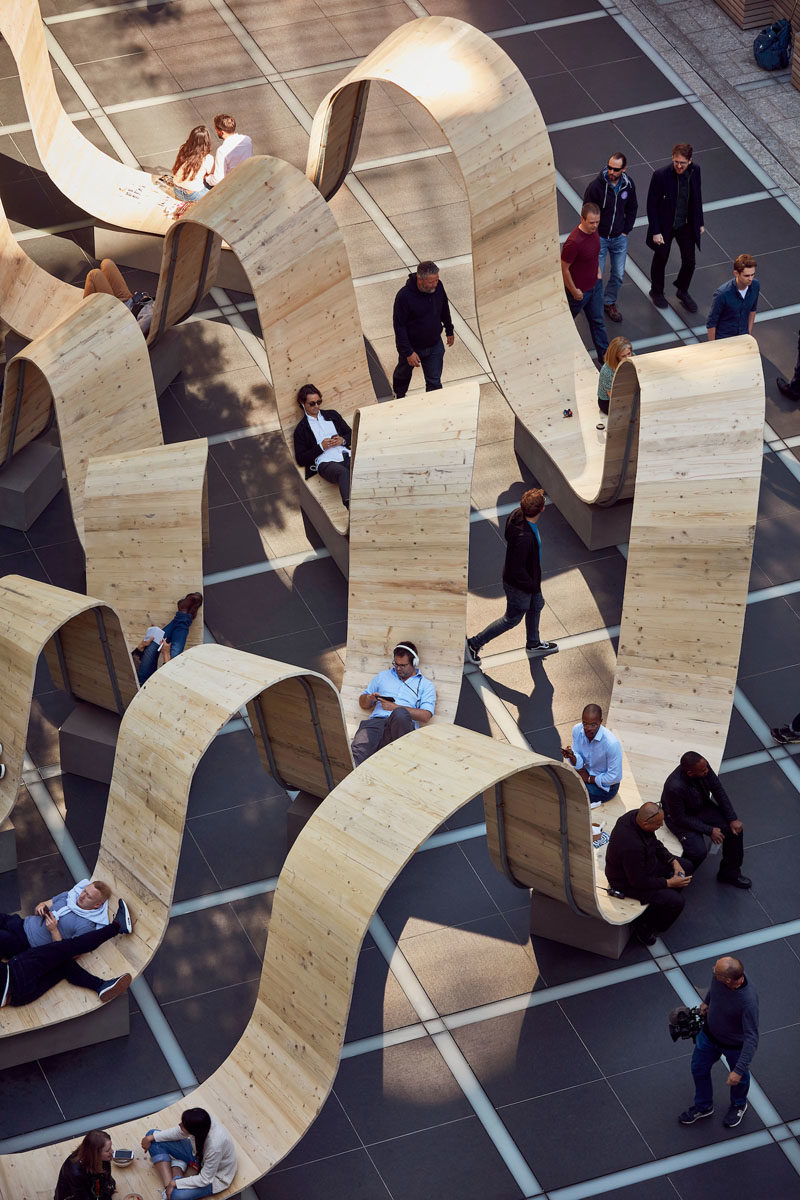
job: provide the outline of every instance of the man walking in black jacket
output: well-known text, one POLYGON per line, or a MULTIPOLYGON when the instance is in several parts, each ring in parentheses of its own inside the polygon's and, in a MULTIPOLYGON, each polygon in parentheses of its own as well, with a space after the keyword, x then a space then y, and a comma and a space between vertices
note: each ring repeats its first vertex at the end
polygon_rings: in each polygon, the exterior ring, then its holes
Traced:
POLYGON ((537 523, 545 507, 544 492, 539 488, 526 491, 521 498, 520 506, 509 515, 505 529, 507 547, 502 578, 507 601, 506 612, 477 635, 467 639, 467 654, 470 661, 477 665, 480 661, 479 651, 483 645, 514 627, 526 618, 526 650, 537 655, 548 654, 558 650, 557 642, 541 642, 539 635, 539 620, 544 604, 541 588, 541 539, 537 523))
POLYGON ((723 786, 718 777, 699 753, 690 750, 681 757, 679 766, 668 777, 664 785, 661 799, 667 827, 681 842, 685 854, 695 870, 707 857, 706 837, 710 837, 713 844, 722 847, 722 855, 717 877, 718 881, 744 889, 750 888, 751 881, 739 873, 743 858, 743 827, 723 786))
POLYGON ((440 390, 444 355, 441 333, 444 327, 448 348, 454 344, 454 331, 447 295, 439 277, 439 267, 430 260, 421 262, 394 298, 393 323, 398 359, 393 375, 393 392, 397 399, 406 396, 414 367, 422 366, 427 391, 440 390))
POLYGON ((691 313, 697 312, 697 304, 688 292, 695 268, 695 248, 699 249, 704 226, 700 168, 692 162, 693 148, 687 143, 678 143, 673 147, 671 164, 655 171, 650 182, 647 201, 648 229, 646 243, 654 252, 651 268, 651 284, 650 297, 657 308, 666 309, 669 305, 664 295, 665 273, 673 239, 678 243, 681 257, 681 266, 675 281, 677 296, 686 310, 691 313))
POLYGON ((648 906, 645 912, 634 921, 631 931, 643 945, 654 945, 657 935, 670 927, 681 913, 684 905, 684 890, 691 881, 689 860, 676 859, 655 835, 665 821, 660 806, 646 801, 639 809, 626 812, 618 820, 611 834, 606 853, 606 877, 611 888, 648 906))
POLYGON ((634 226, 638 209, 638 203, 635 185, 632 179, 626 172, 627 158, 622 152, 616 152, 609 157, 607 166, 586 188, 583 199, 599 205, 601 215, 598 230, 601 246, 598 267, 601 277, 604 271, 606 256, 610 257, 610 274, 604 295, 604 310, 606 318, 616 323, 622 322, 623 317, 616 304, 619 290, 623 282, 629 235, 634 226))

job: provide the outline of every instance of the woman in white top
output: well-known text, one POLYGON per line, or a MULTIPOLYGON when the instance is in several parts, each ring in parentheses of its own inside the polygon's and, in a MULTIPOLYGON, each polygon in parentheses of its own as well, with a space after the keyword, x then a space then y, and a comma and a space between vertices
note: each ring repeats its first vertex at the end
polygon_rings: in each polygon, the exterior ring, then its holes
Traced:
POLYGON ((173 188, 176 198, 183 201, 197 201, 207 194, 203 181, 204 176, 212 170, 214 160, 210 152, 211 146, 209 131, 204 124, 192 129, 187 139, 180 148, 172 169, 173 177, 173 188))
POLYGON ((164 1188, 166 1200, 177 1197, 190 1197, 194 1200, 224 1192, 233 1181, 237 1170, 237 1158, 233 1140, 225 1128, 201 1108, 191 1108, 183 1112, 178 1126, 162 1130, 150 1130, 141 1141, 142 1148, 148 1151, 164 1188))

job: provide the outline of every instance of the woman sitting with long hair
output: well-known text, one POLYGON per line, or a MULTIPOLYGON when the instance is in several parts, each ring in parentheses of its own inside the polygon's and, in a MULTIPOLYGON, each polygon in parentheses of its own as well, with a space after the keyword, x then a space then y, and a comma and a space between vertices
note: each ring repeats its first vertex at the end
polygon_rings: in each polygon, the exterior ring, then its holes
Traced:
POLYGON ((237 1168, 237 1158, 234 1143, 228 1131, 203 1108, 184 1109, 178 1126, 163 1130, 154 1129, 149 1131, 142 1140, 141 1145, 149 1153, 163 1186, 167 1200, 179 1196, 189 1196, 196 1200, 222 1192, 232 1184, 237 1168), (187 1186, 180 1186, 185 1178, 187 1186))
POLYGON ((108 1132, 100 1130, 91 1130, 63 1164, 59 1174, 54 1196, 55 1200, 110 1200, 116 1188, 110 1168, 113 1152, 112 1138, 108 1132))
POLYGON ((210 133, 205 125, 199 125, 192 129, 187 139, 179 149, 172 169, 174 194, 179 201, 198 201, 209 192, 203 184, 203 177, 213 169, 214 161, 211 151, 210 133))

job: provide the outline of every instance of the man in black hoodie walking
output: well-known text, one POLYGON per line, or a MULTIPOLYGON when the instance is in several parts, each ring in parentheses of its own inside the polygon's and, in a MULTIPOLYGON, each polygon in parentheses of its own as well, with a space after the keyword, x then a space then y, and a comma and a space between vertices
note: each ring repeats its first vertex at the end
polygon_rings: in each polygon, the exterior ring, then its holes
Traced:
POLYGON ((441 332, 444 327, 448 347, 454 344, 454 331, 447 295, 439 277, 439 268, 433 261, 422 261, 396 295, 393 312, 393 324, 398 355, 398 362, 393 374, 393 392, 397 399, 406 396, 414 367, 422 366, 427 391, 440 390, 444 353, 441 332))
POLYGON ((538 655, 551 653, 558 650, 557 642, 541 642, 539 634, 539 618, 544 605, 541 589, 541 538, 536 525, 545 507, 545 496, 541 488, 527 490, 522 496, 520 506, 509 515, 505 529, 507 547, 502 579, 507 601, 506 612, 477 635, 467 639, 468 659, 476 665, 480 663, 479 651, 483 645, 514 627, 526 618, 526 650, 538 655))

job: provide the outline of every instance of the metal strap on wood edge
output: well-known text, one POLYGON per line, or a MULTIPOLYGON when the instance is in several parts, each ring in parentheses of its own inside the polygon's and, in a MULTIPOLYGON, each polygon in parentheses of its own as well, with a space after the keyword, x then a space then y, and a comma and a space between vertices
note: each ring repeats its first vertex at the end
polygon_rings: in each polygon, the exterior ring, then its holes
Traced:
POLYGON ((121 717, 125 711, 119 687, 115 668, 106 632, 103 615, 99 608, 95 608, 94 612, 101 642, 118 713, 121 717))
POLYGON ((11 428, 9 436, 9 441, 5 461, 6 465, 10 461, 14 453, 14 446, 21 408, 22 397, 27 363, 26 359, 20 359, 19 364, 18 377, 11 428))
POLYGON ((308 701, 310 713, 316 736, 319 753, 329 792, 335 787, 328 754, 321 725, 319 719, 317 706, 312 687, 308 680, 302 677, 297 677, 306 694, 308 701))
POLYGON ((549 774, 555 785, 559 802, 559 830, 560 836, 564 892, 567 904, 574 913, 582 917, 588 917, 592 915, 585 912, 577 905, 572 890, 570 871, 567 819, 566 796, 563 784, 556 769, 545 765, 544 770, 549 774))
POLYGON ((502 788, 502 781, 494 784, 495 803, 498 835, 498 845, 501 864, 505 877, 516 887, 529 891, 528 886, 519 881, 513 873, 508 858, 502 788))
POLYGON ((62 642, 59 629, 53 635, 53 639, 64 685, 64 689, 71 695, 73 695, 62 642))
POLYGON ((270 772, 277 784, 287 790, 290 788, 283 779, 278 771, 275 758, 267 732, 260 703, 260 695, 254 698, 252 702, 269 766, 270 772))

